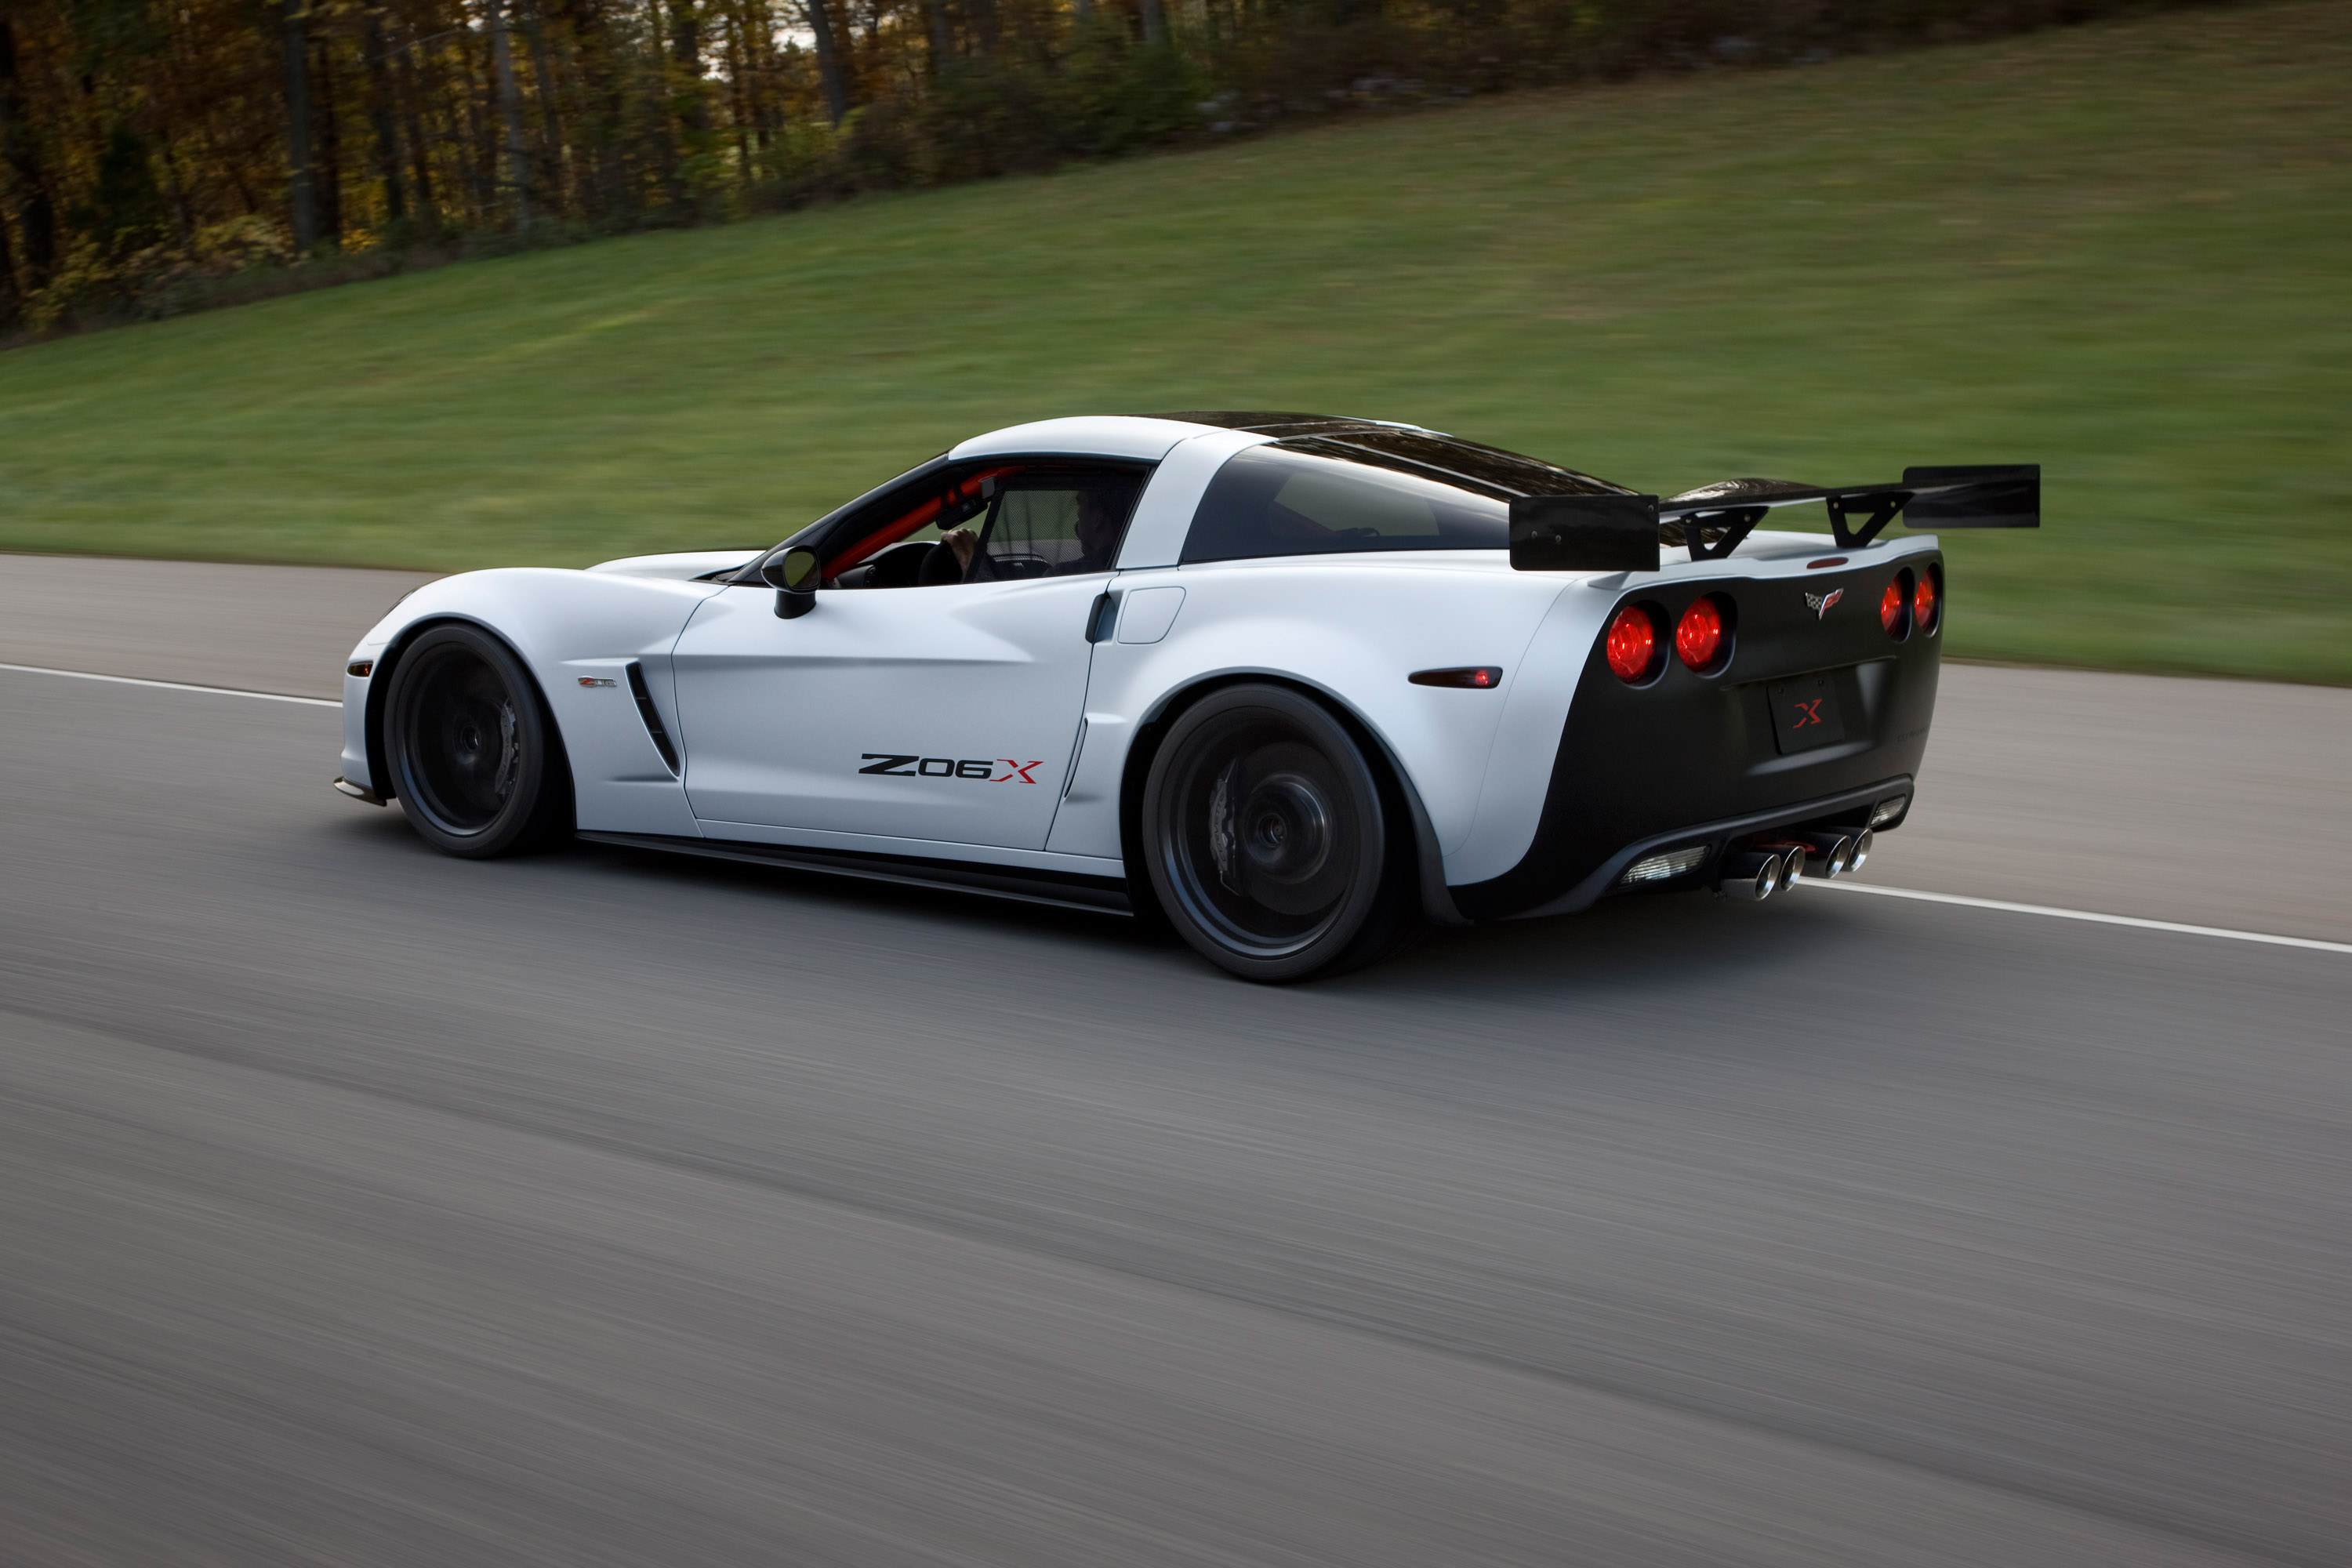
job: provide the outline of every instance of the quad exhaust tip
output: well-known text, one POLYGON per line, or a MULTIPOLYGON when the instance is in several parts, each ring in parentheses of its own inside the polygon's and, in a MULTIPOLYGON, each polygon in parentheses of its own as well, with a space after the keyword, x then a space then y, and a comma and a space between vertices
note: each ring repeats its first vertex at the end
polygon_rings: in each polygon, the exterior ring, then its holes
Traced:
POLYGON ((1727 896, 1749 900, 1767 900, 1807 876, 1832 879, 1860 869, 1869 858, 1875 837, 1871 828, 1835 828, 1751 841, 1743 850, 1724 856, 1718 871, 1717 890, 1727 896))
POLYGON ((1801 866, 1801 858, 1793 858, 1782 851, 1751 851, 1727 856, 1722 863, 1717 888, 1725 896, 1748 900, 1762 900, 1771 898, 1789 883, 1791 865, 1801 866))
POLYGON ((1807 874, 1826 879, 1836 879, 1848 873, 1853 867, 1856 840, 1843 832, 1824 832, 1799 836, 1804 853, 1804 869, 1807 874))

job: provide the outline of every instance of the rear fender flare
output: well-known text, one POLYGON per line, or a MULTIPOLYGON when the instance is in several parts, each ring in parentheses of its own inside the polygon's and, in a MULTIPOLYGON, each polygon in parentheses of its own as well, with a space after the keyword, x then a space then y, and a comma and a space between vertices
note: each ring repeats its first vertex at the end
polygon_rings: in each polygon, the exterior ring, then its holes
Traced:
POLYGON ((1276 672, 1239 670, 1202 679, 1163 695, 1138 726, 1122 773, 1118 813, 1120 847, 1132 897, 1139 910, 1151 900, 1151 882, 1141 858, 1141 805, 1145 782, 1167 731, 1185 710, 1213 691, 1241 683, 1268 683, 1294 689, 1328 710, 1373 761, 1385 807, 1397 814, 1412 831, 1420 905, 1425 917, 1434 924, 1458 926, 1471 923, 1455 909, 1445 881, 1442 854, 1435 828, 1408 771, 1386 740, 1337 695, 1307 680, 1276 672))

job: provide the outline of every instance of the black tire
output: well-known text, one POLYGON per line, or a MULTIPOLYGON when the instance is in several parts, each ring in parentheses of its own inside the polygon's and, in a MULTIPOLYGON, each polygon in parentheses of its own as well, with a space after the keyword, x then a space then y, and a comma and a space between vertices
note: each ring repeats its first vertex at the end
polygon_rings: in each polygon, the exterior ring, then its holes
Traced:
POLYGON ((1246 683, 1214 690, 1179 716, 1152 760, 1144 788, 1140 824, 1144 863, 1163 913, 1187 943, 1223 969, 1255 982, 1284 982, 1345 971, 1388 955, 1418 928, 1413 857, 1402 815, 1384 803, 1381 778, 1346 727, 1321 704, 1286 687, 1246 683))
POLYGON ((557 731, 531 678, 517 658, 499 639, 472 626, 454 624, 428 628, 404 650, 394 668, 385 703, 385 752, 403 812, 425 842, 455 857, 487 858, 524 851, 569 836, 571 810, 569 774, 557 731))

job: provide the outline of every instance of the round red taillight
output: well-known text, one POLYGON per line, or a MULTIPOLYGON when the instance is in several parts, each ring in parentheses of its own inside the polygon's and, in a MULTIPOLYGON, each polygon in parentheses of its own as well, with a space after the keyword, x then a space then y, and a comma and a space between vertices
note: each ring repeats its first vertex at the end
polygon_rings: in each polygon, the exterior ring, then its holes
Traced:
POLYGON ((1689 605, 1678 621, 1675 635, 1675 649, 1682 662, 1694 670, 1706 671, 1715 664, 1723 649, 1725 630, 1723 614, 1711 597, 1701 597, 1689 605))
POLYGON ((1901 637, 1906 630, 1906 596, 1903 581, 1899 577, 1887 583, 1882 597, 1880 611, 1883 628, 1890 637, 1901 637))
POLYGON ((1621 679, 1630 682, 1641 681, 1652 674, 1657 650, 1657 631, 1648 613, 1637 605, 1627 605, 1620 609, 1608 627, 1604 650, 1610 668, 1621 679))
POLYGON ((1912 599, 1913 620, 1923 635, 1935 629, 1939 605, 1939 597, 1933 572, 1923 572, 1916 584, 1912 599))

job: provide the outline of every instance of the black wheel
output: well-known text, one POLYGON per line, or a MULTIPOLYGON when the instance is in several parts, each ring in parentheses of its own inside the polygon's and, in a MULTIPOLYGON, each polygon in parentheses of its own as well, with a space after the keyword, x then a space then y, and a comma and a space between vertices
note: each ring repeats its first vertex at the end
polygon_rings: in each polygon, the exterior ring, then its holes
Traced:
POLYGON ((1145 785, 1140 822, 1146 867, 1163 912, 1190 946, 1234 973, 1257 981, 1287 981, 1358 966, 1387 955, 1416 927, 1411 846, 1397 841, 1404 825, 1383 805, 1381 784, 1360 747, 1333 714, 1299 692, 1272 685, 1242 685, 1213 691, 1179 717, 1153 760, 1145 785))
POLYGON ((404 811, 421 837, 451 855, 484 859, 536 847, 569 829, 569 778, 557 735, 528 672, 499 639, 471 626, 449 625, 426 630, 401 655, 385 702, 386 752, 404 811))

